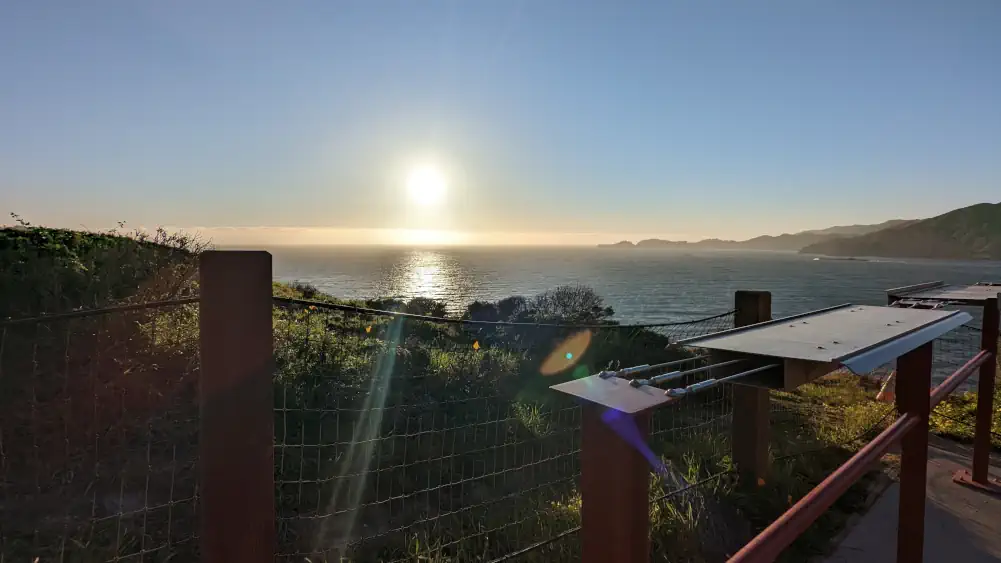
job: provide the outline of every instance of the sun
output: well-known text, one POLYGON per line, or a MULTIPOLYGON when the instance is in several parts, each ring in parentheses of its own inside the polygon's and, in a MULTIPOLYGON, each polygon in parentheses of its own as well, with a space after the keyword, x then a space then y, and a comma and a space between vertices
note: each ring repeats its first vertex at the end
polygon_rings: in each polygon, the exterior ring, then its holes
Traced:
POLYGON ((433 166, 423 166, 414 169, 409 173, 406 184, 407 190, 411 200, 421 206, 431 206, 440 203, 443 199, 448 186, 443 174, 433 166))

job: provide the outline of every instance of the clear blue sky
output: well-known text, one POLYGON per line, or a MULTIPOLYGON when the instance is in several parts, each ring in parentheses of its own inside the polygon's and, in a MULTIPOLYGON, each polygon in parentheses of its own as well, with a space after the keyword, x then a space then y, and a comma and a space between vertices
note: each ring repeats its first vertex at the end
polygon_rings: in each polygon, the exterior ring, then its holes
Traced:
POLYGON ((684 238, 733 237, 932 215, 977 202, 1001 200, 1001 2, 994 0, 575 2, 501 0, 453 1, 78 1, 12 0, 0 3, 0 211, 16 211, 36 223, 99 228, 124 220, 132 224, 195 227, 313 227, 337 238, 358 229, 443 229, 479 233, 519 233, 562 241, 558 233, 645 234, 684 238), (441 204, 418 208, 405 191, 408 169, 428 165, 439 171, 449 186, 441 204))

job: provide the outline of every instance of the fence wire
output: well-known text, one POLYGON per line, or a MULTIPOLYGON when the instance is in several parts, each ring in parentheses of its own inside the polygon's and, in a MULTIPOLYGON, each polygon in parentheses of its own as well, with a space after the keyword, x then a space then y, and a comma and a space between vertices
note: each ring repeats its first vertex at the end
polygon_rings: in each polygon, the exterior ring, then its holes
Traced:
POLYGON ((140 561, 193 560, 197 558, 197 376, 197 304, 169 304, 154 308, 106 310, 31 321, 0 323, 0 561, 140 561))
MULTIPOLYGON (((712 332, 733 324, 731 313, 703 322, 649 329, 611 325, 581 327, 525 324, 452 323, 345 308, 331 309, 285 301, 276 306, 275 453, 280 560, 338 561, 347 560, 413 561, 420 558, 469 561, 505 560, 514 555, 542 560, 569 557, 578 550, 576 541, 555 541, 570 537, 579 523, 579 491, 580 405, 548 390, 550 385, 606 369, 675 359, 679 351, 670 344, 681 338, 712 332)), ((660 420, 662 433, 693 431, 671 426, 683 421, 660 420)))

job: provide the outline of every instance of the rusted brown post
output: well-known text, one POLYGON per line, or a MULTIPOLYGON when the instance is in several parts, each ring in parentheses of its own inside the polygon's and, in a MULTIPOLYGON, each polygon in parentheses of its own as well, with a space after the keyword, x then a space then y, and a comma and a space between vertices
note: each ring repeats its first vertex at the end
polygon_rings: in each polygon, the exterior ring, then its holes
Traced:
POLYGON ((898 511, 897 563, 921 563, 923 555, 924 524, 927 466, 928 438, 928 422, 930 410, 929 394, 931 385, 933 343, 929 342, 899 358, 897 362, 896 407, 900 414, 911 413, 919 417, 920 423, 901 439, 900 495, 898 511))
MULTIPOLYGON (((768 472, 769 420, 770 399, 768 390, 764 388, 733 384, 733 397, 732 448, 734 462, 744 479, 744 482, 754 484, 765 478, 768 472)), ((771 293, 764 291, 736 291, 735 296, 735 327, 747 326, 771 320, 771 293)))
POLYGON ((988 474, 991 448, 991 428, 994 409, 993 402, 997 362, 999 331, 999 319, 998 298, 987 299, 984 305, 983 316, 981 349, 991 351, 992 359, 981 365, 979 373, 976 428, 975 432, 972 479, 975 483, 986 486, 991 485, 988 474))
POLYGON ((273 561, 276 546, 274 493, 272 368, 273 358, 271 282, 272 269, 271 254, 261 251, 207 251, 200 255, 200 456, 201 534, 202 560, 208 563, 263 563, 273 561))
MULTIPOLYGON (((580 480, 582 496, 581 520, 582 563, 647 563, 649 559, 649 489, 651 466, 636 447, 622 438, 602 416, 606 409, 598 405, 588 404, 583 407, 580 480)), ((648 412, 631 415, 615 412, 616 417, 626 417, 616 425, 627 423, 630 417, 638 430, 637 438, 646 443, 649 433, 650 417, 648 412)))

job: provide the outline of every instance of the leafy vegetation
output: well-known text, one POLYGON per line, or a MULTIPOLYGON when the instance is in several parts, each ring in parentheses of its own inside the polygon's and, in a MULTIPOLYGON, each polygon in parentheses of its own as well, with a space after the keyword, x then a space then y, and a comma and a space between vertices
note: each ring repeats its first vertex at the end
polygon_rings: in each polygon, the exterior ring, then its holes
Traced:
MULTIPOLYGON (((946 398, 932 413, 930 420, 931 431, 937 434, 964 442, 972 442, 974 436, 978 394, 974 392, 954 393, 946 398)), ((991 441, 994 450, 1001 451, 1001 381, 996 380, 993 404, 992 429, 991 441)), ((998 373, 1001 373, 1001 360, 997 360, 998 373)))
MULTIPOLYGON (((140 230, 120 233, 118 229, 108 232, 94 233, 34 226, 12 213, 17 225, 0 228, 0 295, 5 296, 0 303, 0 318, 12 318, 57 313, 81 307, 97 308, 126 299, 148 301, 165 299, 178 295, 189 283, 195 271, 195 256, 205 246, 192 236, 168 232, 160 227, 151 233, 140 230)), ((124 230, 124 222, 118 228, 124 230)))

